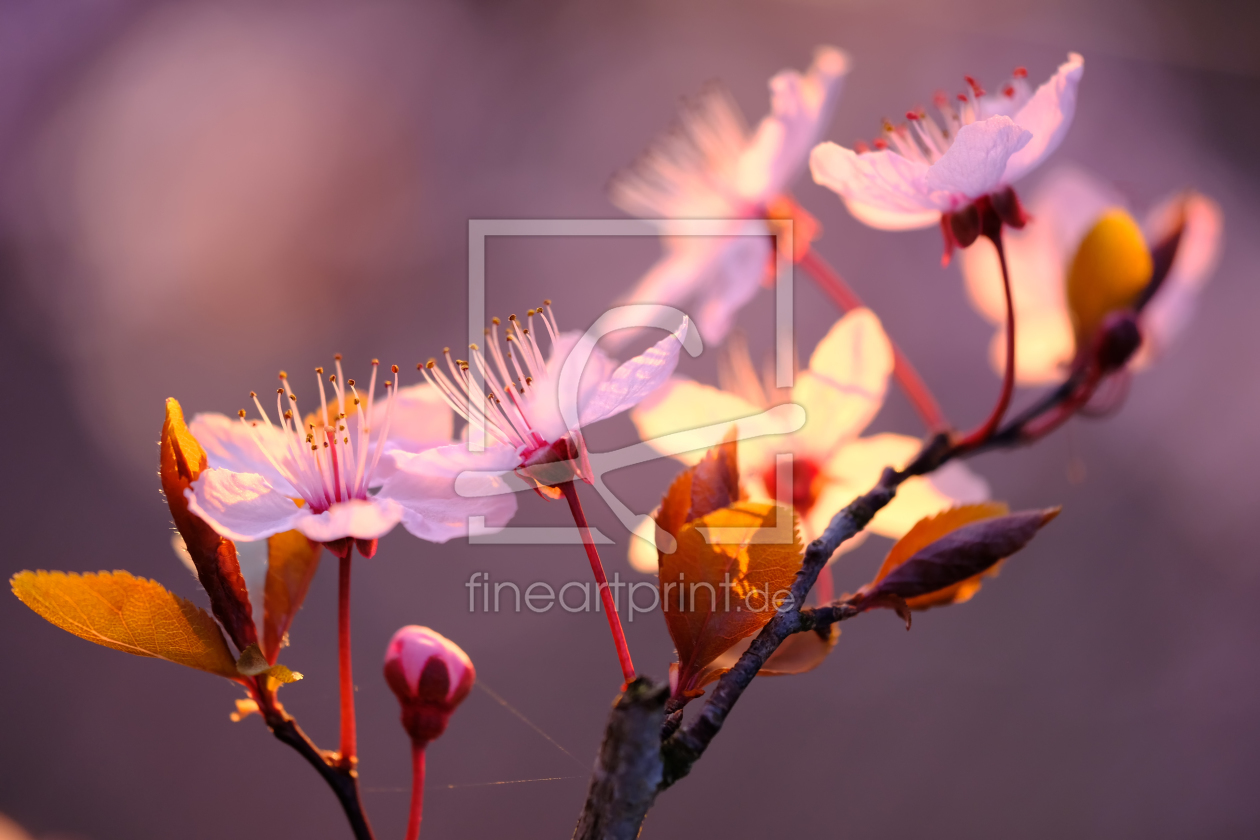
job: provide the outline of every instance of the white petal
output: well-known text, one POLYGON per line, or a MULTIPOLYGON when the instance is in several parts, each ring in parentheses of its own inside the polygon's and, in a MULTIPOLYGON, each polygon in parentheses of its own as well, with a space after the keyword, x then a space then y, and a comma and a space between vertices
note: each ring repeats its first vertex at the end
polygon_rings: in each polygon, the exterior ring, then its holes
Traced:
POLYGON ((186 493, 191 511, 211 525, 219 534, 234 540, 255 540, 293 529, 301 519, 311 516, 309 509, 299 508, 292 498, 274 488, 263 475, 255 473, 241 473, 223 469, 210 468, 202 472, 186 493))
POLYGON ((403 526, 415 536, 434 542, 444 542, 453 538, 467 535, 469 516, 484 516, 487 529, 498 530, 505 526, 515 513, 518 502, 500 475, 520 465, 520 459, 513 447, 493 446, 482 452, 472 452, 463 444, 454 444, 417 453, 392 452, 384 456, 395 461, 394 469, 384 483, 379 495, 401 505, 403 526), (462 495, 456 488, 456 478, 469 471, 481 471, 485 473, 466 477, 460 488, 467 493, 467 485, 473 486, 475 495, 462 495))
POLYGON ((690 325, 688 320, 684 319, 677 333, 663 338, 642 354, 622 364, 613 374, 598 385, 592 393, 579 395, 579 423, 584 427, 632 408, 665 383, 676 368, 683 340, 690 325))
POLYGON ((646 574, 655 574, 659 572, 659 558, 655 540, 656 524, 653 518, 659 510, 659 507, 653 514, 642 519, 631 535, 628 547, 628 560, 632 568, 646 574))
MULTIPOLYGON (((417 452, 429 448, 450 443, 454 435, 454 414, 438 390, 426 382, 400 389, 397 394, 389 429, 389 438, 386 444, 387 448, 398 448, 406 451, 417 452)), ((374 404, 373 433, 384 422, 387 406, 385 399, 374 404)))
MULTIPOLYGON (((876 515, 869 527, 872 532, 886 537, 899 538, 920 519, 965 501, 977 501, 988 498, 988 485, 963 464, 948 465, 932 477, 914 477, 903 483, 892 501, 876 515)), ((922 442, 909 436, 887 433, 856 440, 840 449, 824 471, 829 480, 852 489, 855 496, 870 489, 878 479, 885 467, 900 469, 906 466, 921 448, 922 442)))
POLYGON ((891 231, 916 230, 938 224, 942 213, 936 209, 913 212, 893 211, 852 200, 845 200, 846 207, 854 218, 872 228, 891 231))
MULTIPOLYGON (((674 378, 632 412, 631 417, 642 439, 659 451, 664 451, 655 441, 666 436, 728 422, 734 423, 758 415, 762 410, 736 395, 686 379, 674 378)), ((769 441, 777 441, 779 449, 789 450, 783 436, 740 440, 738 456, 742 471, 751 473, 773 463, 773 455, 765 455, 769 441)), ((703 457, 708 448, 720 442, 725 433, 725 429, 715 434, 711 431, 697 431, 684 438, 685 451, 674 456, 685 463, 694 464, 703 457)))
POLYGON ((740 201, 735 189, 737 161, 747 142, 747 129, 743 118, 729 93, 722 87, 711 87, 686 107, 680 117, 680 125, 656 141, 633 167, 615 177, 608 192, 613 203, 632 215, 649 219, 726 218, 736 214, 740 201))
POLYGON ((1008 117, 999 115, 963 126, 959 130, 954 141, 945 154, 928 168, 924 182, 936 205, 944 210, 956 209, 970 199, 974 199, 994 191, 1004 183, 1003 174, 1012 155, 1029 143, 1033 135, 1008 117))
POLYGON ((275 468, 259 444, 260 439, 277 461, 282 463, 287 449, 284 433, 277 426, 269 426, 260 420, 250 429, 239 419, 216 413, 202 413, 194 416, 188 428, 206 452, 209 466, 241 473, 255 473, 264 476, 272 487, 288 495, 295 496, 300 495, 275 468))
POLYGON ((725 340, 739 311, 757 294, 767 276, 773 276, 772 247, 769 238, 742 236, 728 241, 715 255, 715 261, 709 270, 710 282, 701 285, 702 294, 693 307, 696 325, 706 345, 716 346, 725 340))
POLYGON ((844 77, 848 73, 849 59, 845 53, 833 47, 821 47, 816 52, 814 62, 804 75, 792 70, 782 71, 770 80, 771 113, 762 120, 738 162, 736 173, 737 193, 749 203, 761 205, 786 189, 804 166, 811 147, 816 143, 830 118, 844 77))
POLYGON ((810 154, 810 169, 815 182, 836 192, 845 202, 855 217, 876 228, 894 230, 922 227, 936 222, 943 207, 938 205, 930 195, 925 182, 928 167, 926 163, 910 160, 888 149, 860 154, 828 141, 815 147, 810 154))
POLYGON ((800 375, 792 391, 792 400, 805 408, 807 418, 805 427, 796 435, 796 450, 823 461, 830 456, 838 442, 858 435, 882 408, 893 364, 892 347, 877 316, 865 307, 848 313, 834 325, 816 347, 811 357, 808 371, 800 375))
POLYGON ((380 495, 366 500, 353 500, 336 504, 320 514, 311 514, 297 522, 296 529, 316 542, 328 542, 346 537, 361 539, 376 539, 387 534, 403 517, 403 508, 395 502, 380 495))
MULTIPOLYGON (((1057 166, 1042 178, 1025 203, 1032 220, 1021 230, 1007 230, 1004 239, 1017 321, 1016 375, 1019 385, 1036 386, 1058 381, 1075 354, 1075 339, 1065 295, 1067 265, 1085 234, 1107 210, 1124 204, 1122 197, 1104 181, 1075 166, 1057 166)), ((998 329, 990 348, 994 370, 1001 374, 1005 364, 1005 301, 999 262, 992 244, 983 239, 961 252, 959 262, 973 306, 998 329)))
POLYGON ((612 376, 617 364, 602 351, 582 341, 583 333, 570 331, 559 334, 548 355, 545 374, 535 378, 533 387, 522 399, 532 428, 549 441, 556 441, 569 432, 562 410, 562 400, 566 411, 572 411, 590 401, 602 383, 612 376), (575 350, 589 353, 581 370, 576 393, 560 394, 560 373, 575 350))
POLYGON ((1146 338, 1134 362, 1140 367, 1168 346, 1182 331, 1193 313, 1199 292, 1214 271, 1220 255, 1223 221, 1221 209, 1215 201, 1197 193, 1171 197, 1151 211, 1144 226, 1148 241, 1155 244, 1170 233, 1184 209, 1185 224, 1174 261, 1169 274, 1141 315, 1146 338))
POLYGON ((1074 116, 1078 85, 1083 73, 1084 59, 1078 54, 1072 53, 1047 82, 1043 83, 1014 117, 1015 123, 1032 133, 1032 139, 1019 151, 1010 157, 1003 176, 1003 183, 1013 183, 1036 167, 1058 147, 1070 126, 1074 116))

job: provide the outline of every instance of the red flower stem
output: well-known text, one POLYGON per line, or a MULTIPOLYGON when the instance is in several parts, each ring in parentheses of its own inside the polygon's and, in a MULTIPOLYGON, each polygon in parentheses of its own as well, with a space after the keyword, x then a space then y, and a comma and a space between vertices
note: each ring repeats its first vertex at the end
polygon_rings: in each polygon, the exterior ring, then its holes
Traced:
MULTIPOLYGON (((934 433, 948 430, 949 425, 938 403, 915 368, 896 343, 892 342, 894 361, 894 376, 930 431, 934 433)), ((812 276, 818 285, 843 311, 848 312, 864 306, 862 300, 833 268, 811 248, 800 261, 800 265, 812 276)))
POLYGON ((352 542, 347 541, 343 555, 339 556, 338 625, 340 704, 340 766, 352 770, 357 760, 357 747, 351 648, 350 613, 350 591, 352 542))
POLYGON ((981 444, 997 431, 1012 398, 1015 378, 1015 367, 1016 327, 1012 291, 1000 226, 995 233, 985 233, 995 247, 1000 263, 1006 307, 1006 342, 1005 365, 1002 388, 997 402, 988 419, 980 426, 960 440, 957 444, 959 448, 968 449, 981 444))
POLYGON ((580 502, 574 481, 562 483, 560 488, 569 504, 571 512, 582 536, 583 542, 601 597, 613 637, 624 678, 627 684, 635 678, 635 671, 622 627, 601 561, 580 502))
POLYGON ((420 830, 423 806, 423 792, 425 776, 425 744, 413 740, 412 745, 412 785, 409 821, 405 840, 417 840, 420 830))

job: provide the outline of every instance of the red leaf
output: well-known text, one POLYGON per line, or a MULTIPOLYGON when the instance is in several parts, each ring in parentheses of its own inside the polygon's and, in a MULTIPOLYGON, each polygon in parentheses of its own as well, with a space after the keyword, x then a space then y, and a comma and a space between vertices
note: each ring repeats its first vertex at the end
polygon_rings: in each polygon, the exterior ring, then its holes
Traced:
POLYGON ((209 525, 189 511, 184 493, 207 466, 207 455, 186 426, 180 404, 173 398, 166 401, 166 417, 162 428, 160 450, 160 480, 175 524, 184 540, 189 554, 197 570, 199 580, 209 597, 213 613, 240 651, 258 642, 247 589, 241 573, 234 543, 221 536, 209 525))

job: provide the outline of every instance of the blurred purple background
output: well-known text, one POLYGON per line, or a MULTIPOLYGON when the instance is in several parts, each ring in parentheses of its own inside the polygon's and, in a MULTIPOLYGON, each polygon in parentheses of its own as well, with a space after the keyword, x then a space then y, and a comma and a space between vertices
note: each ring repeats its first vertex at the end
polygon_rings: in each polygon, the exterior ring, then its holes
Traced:
MULTIPOLYGON (((887 614, 849 623, 831 660, 804 677, 758 680, 694 774, 662 797, 645 826, 644 838, 822 835, 879 838, 1260 837, 1260 559, 1255 548, 1260 354, 1255 335, 1260 108, 1260 14, 1245 2, 824 0, 749 3, 153 3, 6 1, 0 10, 0 343, 17 404, 3 417, 4 578, 23 568, 126 569, 205 602, 170 548, 169 516, 154 476, 164 397, 178 396, 187 411, 233 411, 281 368, 303 371, 343 351, 351 376, 372 356, 409 365, 463 339, 468 218, 613 218, 606 182, 672 122, 677 100, 717 77, 728 84, 751 121, 767 110, 766 80, 781 67, 804 67, 818 42, 849 49, 855 64, 827 138, 847 144, 967 73, 996 84, 1017 64, 1043 79, 1072 48, 1088 60, 1076 122, 1055 161, 1080 163, 1115 181, 1140 209, 1177 187, 1194 186, 1220 201, 1227 215, 1225 256, 1178 351, 1136 380, 1123 411, 1105 422, 1078 421, 1032 451, 986 456, 973 464, 1015 508, 1064 504, 1064 515, 970 604, 921 616, 909 635, 887 614)), ((348 837, 336 801, 309 768, 255 719, 228 722, 237 688, 200 673, 104 650, 51 627, 7 594, 0 602, 0 630, 10 646, 0 700, 0 809, 40 838, 348 837)), ((585 794, 586 777, 619 676, 602 615, 469 615, 464 583, 475 570, 505 581, 585 579, 580 548, 430 546, 397 531, 357 570, 355 639, 364 795, 380 838, 402 834, 409 782, 406 744, 378 667, 389 635, 403 623, 429 624, 468 650, 482 680, 569 752, 558 749, 483 692, 474 692, 430 753, 425 838, 568 837, 585 794)), ((870 302, 961 425, 980 419, 998 388, 985 356, 991 331, 967 305, 957 270, 939 268, 940 234, 869 232, 806 177, 794 192, 826 227, 820 249, 870 302)), ((655 240, 494 240, 488 262, 490 310, 505 315, 553 297, 562 326, 585 327, 653 261, 655 240)), ((315 740, 332 747, 336 734, 334 580, 327 554, 283 661, 307 676, 282 697, 315 740)), ((677 466, 657 461, 612 477, 610 484, 638 511, 650 510, 677 466)), ((626 627, 641 671, 663 678, 672 648, 658 615, 626 627)), ((796 329, 805 354, 837 316, 830 303, 802 280, 797 286, 796 329)), ((840 562, 837 585, 852 588, 872 573, 888 544, 875 537, 840 562)), ((770 295, 765 292, 740 318, 758 353, 768 346, 770 295)), ((591 493, 591 520, 621 542, 604 560, 625 577, 624 533, 591 493)), ((895 393, 874 428, 919 433, 909 406, 895 393)), ((527 498, 517 524, 564 524, 564 507, 527 498)), ((593 448, 614 448, 636 437, 623 417, 591 434, 593 448)), ((710 380, 711 352, 683 368, 710 380)))

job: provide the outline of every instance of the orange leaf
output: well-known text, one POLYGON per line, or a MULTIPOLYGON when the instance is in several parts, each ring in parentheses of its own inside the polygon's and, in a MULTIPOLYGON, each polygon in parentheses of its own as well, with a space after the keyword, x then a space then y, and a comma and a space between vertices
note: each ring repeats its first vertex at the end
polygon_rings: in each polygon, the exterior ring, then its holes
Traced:
POLYGON ((268 564, 265 586, 263 639, 262 650, 268 662, 274 666, 280 650, 285 644, 288 630, 305 597, 317 568, 322 548, 320 544, 310 540, 298 531, 288 531, 268 538, 268 564))
MULTIPOLYGON (((892 570, 903 563, 916 553, 950 532, 969 523, 1009 514, 1009 506, 1002 502, 989 501, 980 503, 957 506, 920 520, 893 546, 872 583, 878 583, 892 570)), ((964 602, 970 599, 981 586, 980 574, 973 578, 959 583, 935 593, 910 600, 906 603, 913 609, 926 609, 930 607, 964 602)), ((1000 562, 985 574, 996 576, 1000 562)))
POLYGON ((239 679, 236 663, 214 619, 203 610, 170 592, 154 581, 135 577, 124 571, 79 574, 42 571, 22 571, 10 579, 12 591, 25 604, 49 622, 80 637, 104 646, 141 656, 159 658, 233 679, 239 679))
POLYGON ((659 529, 676 539, 683 526, 710 513, 727 507, 741 499, 737 450, 737 429, 733 426, 725 437, 723 443, 710 449, 699 463, 683 471, 670 485, 655 518, 659 529))
POLYGON ((161 434, 160 463, 161 484, 176 527, 183 538, 189 554, 197 570, 198 578, 210 599, 212 610, 238 649, 243 650, 258 640, 245 581, 242 576, 234 544, 188 510, 185 492, 207 466, 207 455, 186 426, 180 404, 173 397, 166 400, 166 415, 161 434))
POLYGON ((718 656, 743 639, 758 633, 782 605, 799 567, 803 549, 793 518, 790 531, 775 524, 786 523, 787 510, 769 503, 740 502, 702 517, 680 528, 677 552, 662 556, 659 583, 663 613, 678 653, 680 669, 679 694, 692 690, 705 670, 718 656))
POLYGON ((862 589, 857 598, 869 608, 880 606, 923 610, 931 607, 965 602, 979 590, 983 577, 994 575, 1003 560, 1024 547, 1042 527, 1058 515, 1060 508, 1029 511, 1007 514, 1005 504, 989 502, 958 507, 922 520, 894 546, 874 580, 862 589))
MULTIPOLYGON (((808 631, 788 636, 768 659, 758 672, 758 676, 775 676, 801 674, 814 669, 824 661, 838 642, 841 628, 833 623, 824 632, 808 631)), ((695 683, 698 688, 707 685, 735 666, 739 659, 752 643, 753 637, 749 636, 737 643, 715 659, 695 683)))

